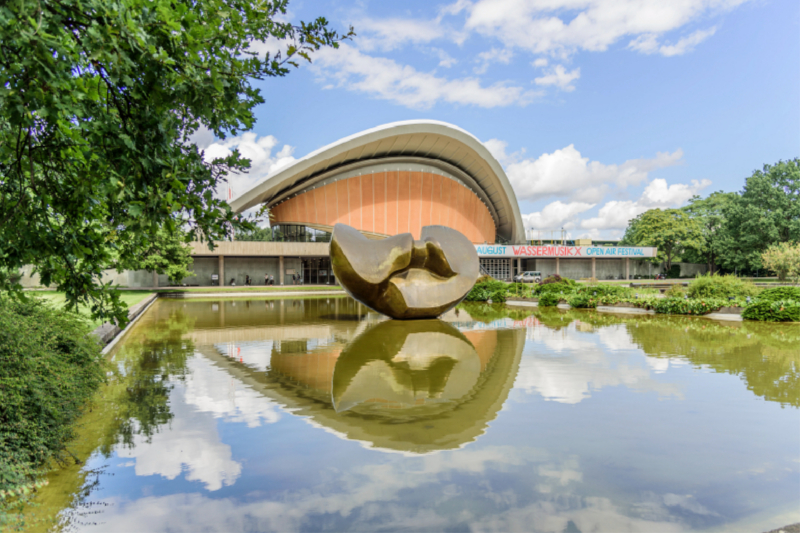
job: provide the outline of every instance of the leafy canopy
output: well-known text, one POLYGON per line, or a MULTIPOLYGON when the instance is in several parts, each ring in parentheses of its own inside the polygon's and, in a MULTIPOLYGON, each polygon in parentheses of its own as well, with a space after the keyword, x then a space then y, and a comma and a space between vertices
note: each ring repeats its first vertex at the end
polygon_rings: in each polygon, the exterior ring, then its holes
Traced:
POLYGON ((756 171, 747 179, 743 190, 737 199, 724 208, 725 224, 725 237, 721 245, 721 253, 724 266, 730 270, 735 268, 752 270, 763 268, 762 255, 772 244, 800 242, 800 157, 787 161, 780 161, 773 165, 764 165, 763 171, 756 171))
MULTIPOLYGON (((214 197, 215 188, 232 171, 246 171, 250 163, 237 152, 207 164, 190 136, 203 127, 222 139, 253 127, 253 108, 265 101, 251 81, 286 75, 298 56, 310 60, 309 53, 322 47, 335 46, 344 37, 329 29, 325 18, 298 25, 283 22, 288 0, 5 0, 0 5, 0 272, 15 272, 28 263, 35 265, 44 284, 53 284, 65 292, 70 306, 90 305, 95 316, 114 316, 124 323, 126 315, 115 290, 100 283, 100 273, 111 265, 123 268, 139 266, 140 253, 156 240, 160 232, 186 228, 188 238, 212 241, 226 237, 233 228, 252 227, 235 217, 226 203, 214 197), (285 43, 287 52, 260 57, 249 48, 250 43, 270 40, 285 43)), ((11 275, 0 276, 0 291, 21 294, 11 275)))
POLYGON ((800 243, 783 242, 770 246, 767 250, 761 254, 761 261, 763 266, 768 269, 777 273, 780 280, 783 281, 788 278, 795 284, 800 283, 800 243))
POLYGON ((707 264, 711 273, 715 272, 723 249, 723 243, 725 236, 725 221, 724 210, 739 197, 736 193, 728 193, 717 191, 704 198, 695 195, 683 209, 690 217, 698 222, 700 230, 699 238, 690 242, 685 248, 682 258, 687 262, 707 264))
POLYGON ((673 262, 688 248, 696 248, 701 247, 702 232, 699 222, 684 211, 677 209, 652 209, 647 211, 630 221, 622 242, 629 245, 657 247, 658 253, 655 262, 665 262, 668 271, 671 267, 673 262))

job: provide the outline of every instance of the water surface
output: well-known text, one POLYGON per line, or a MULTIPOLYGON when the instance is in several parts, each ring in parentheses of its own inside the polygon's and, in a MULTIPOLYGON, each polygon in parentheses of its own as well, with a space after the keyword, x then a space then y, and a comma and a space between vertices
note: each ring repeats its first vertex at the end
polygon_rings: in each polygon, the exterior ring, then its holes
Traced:
POLYGON ((383 530, 592 532, 597 531, 764 531, 800 520, 800 328, 795 325, 725 324, 697 318, 618 317, 587 311, 511 311, 498 306, 464 305, 436 321, 388 322, 347 298, 214 301, 158 300, 112 353, 114 368, 91 413, 87 413, 74 452, 87 462, 54 472, 39 499, 38 517, 57 515, 57 529, 68 531, 301 531, 383 530))

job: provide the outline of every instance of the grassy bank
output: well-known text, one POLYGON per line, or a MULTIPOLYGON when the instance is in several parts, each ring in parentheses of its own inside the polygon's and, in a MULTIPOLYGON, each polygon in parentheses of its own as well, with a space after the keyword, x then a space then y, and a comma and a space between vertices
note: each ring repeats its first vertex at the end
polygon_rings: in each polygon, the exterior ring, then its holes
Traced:
MULTIPOLYGON (((50 306, 56 309, 63 309, 66 300, 64 293, 53 291, 35 291, 28 294, 44 301, 50 306)), ((141 301, 154 291, 121 291, 120 296, 121 301, 126 304, 129 308, 141 301)), ((87 307, 83 306, 78 309, 78 313, 89 321, 93 329, 100 325, 105 321, 98 319, 91 319, 91 310, 87 307)))
POLYGON ((342 287, 337 285, 296 285, 274 286, 254 285, 252 286, 192 287, 173 287, 156 289, 155 292, 251 292, 294 292, 317 291, 343 291, 342 287))
POLYGON ((552 275, 540 284, 509 284, 487 277, 481 278, 466 298, 467 301, 485 301, 502 302, 510 298, 537 299, 540 307, 555 306, 562 301, 575 308, 593 308, 624 303, 651 310, 661 314, 700 315, 711 313, 725 307, 742 307, 742 317, 749 320, 784 322, 800 322, 800 288, 792 287, 761 288, 746 280, 732 276, 700 276, 692 280, 687 288, 675 284, 662 297, 657 290, 604 283, 580 284, 570 279, 552 275))
POLYGON ((18 513, 40 483, 40 475, 51 462, 60 462, 70 455, 65 445, 73 436, 73 423, 82 414, 85 404, 105 378, 105 366, 98 343, 90 333, 92 329, 90 322, 79 315, 63 311, 38 299, 25 303, 0 298, 0 531, 21 526, 18 513))

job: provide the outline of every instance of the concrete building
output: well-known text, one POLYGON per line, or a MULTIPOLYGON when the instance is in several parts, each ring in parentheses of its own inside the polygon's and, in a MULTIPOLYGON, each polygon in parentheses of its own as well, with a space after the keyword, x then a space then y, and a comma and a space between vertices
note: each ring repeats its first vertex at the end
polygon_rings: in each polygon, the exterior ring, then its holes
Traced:
MULTIPOLYGON (((539 270, 544 276, 556 273, 574 278, 623 279, 660 272, 645 259, 656 255, 655 248, 627 248, 574 241, 569 244, 536 246, 527 240, 515 193, 501 165, 477 138, 455 126, 441 122, 416 120, 387 124, 339 140, 308 155, 256 184, 229 203, 237 213, 263 204, 269 208, 274 242, 219 242, 212 252, 205 243, 193 243, 194 275, 182 281, 187 285, 243 285, 248 275, 256 285, 264 285, 266 276, 273 276, 276 286, 300 282, 307 284, 335 284, 327 249, 333 226, 340 222, 356 228, 368 237, 376 239, 410 231, 417 239, 423 226, 444 225, 459 230, 475 244, 485 273, 506 281, 524 270, 539 270)), ((109 272, 105 280, 129 287, 167 285, 167 277, 144 272, 121 273, 109 272)), ((25 276, 22 283, 29 286, 37 285, 35 277, 25 276)))

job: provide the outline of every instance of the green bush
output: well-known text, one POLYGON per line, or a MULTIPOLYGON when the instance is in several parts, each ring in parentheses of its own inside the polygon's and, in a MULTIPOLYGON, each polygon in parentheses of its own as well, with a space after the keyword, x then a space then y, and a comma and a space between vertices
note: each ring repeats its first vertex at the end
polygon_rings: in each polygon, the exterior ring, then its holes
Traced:
POLYGON ((776 301, 789 300, 800 302, 800 288, 796 287, 776 287, 763 290, 758 296, 759 301, 768 301, 772 302, 776 301))
POLYGON ((65 452, 65 443, 73 437, 72 425, 81 413, 86 402, 105 379, 104 366, 99 344, 90 333, 89 323, 77 315, 54 309, 33 298, 30 302, 17 302, 0 297, 0 528, 15 521, 15 514, 38 483, 37 474, 52 459, 60 460, 65 452))
POLYGON ((535 289, 536 294, 541 295, 547 293, 551 293, 566 296, 570 294, 577 289, 577 284, 575 281, 568 278, 563 278, 557 275, 553 275, 543 280, 541 284, 537 285, 535 289))
POLYGON ((683 286, 677 284, 673 284, 665 291, 665 295, 668 297, 678 298, 682 298, 686 295, 686 291, 683 286))
POLYGON ((680 278, 680 272, 681 270, 680 265, 674 265, 674 263, 666 273, 666 277, 670 279, 675 279, 680 278))
POLYGON ((561 296, 553 292, 546 292, 540 296, 538 300, 538 305, 541 307, 550 307, 555 306, 560 302, 561 296))
POLYGON ((574 308, 596 308, 597 304, 597 300, 591 297, 584 293, 576 293, 569 297, 567 301, 570 306, 574 308))
POLYGON ((479 279, 465 298, 465 301, 486 301, 490 299, 494 302, 504 302, 506 298, 506 294, 509 288, 509 284, 495 279, 489 276, 484 276, 479 279))
POLYGON ((791 300, 783 301, 769 301, 759 300, 746 307, 742 313, 742 317, 749 320, 753 320, 777 322, 800 322, 800 302, 791 300))
POLYGON ((761 290, 751 282, 732 275, 707 275, 703 276, 699 276, 689 283, 688 292, 690 298, 704 298, 716 297, 720 298, 756 296, 761 290))
POLYGON ((620 285, 608 284, 597 284, 595 285, 580 285, 574 289, 575 294, 582 294, 588 296, 600 298, 610 296, 624 297, 631 293, 631 289, 620 285))

